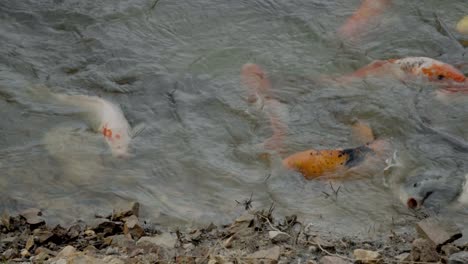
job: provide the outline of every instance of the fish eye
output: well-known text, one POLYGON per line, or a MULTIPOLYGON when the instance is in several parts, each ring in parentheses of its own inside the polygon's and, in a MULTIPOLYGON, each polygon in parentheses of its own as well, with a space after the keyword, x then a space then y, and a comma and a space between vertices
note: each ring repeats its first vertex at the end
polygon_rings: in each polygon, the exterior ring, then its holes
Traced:
POLYGON ((414 183, 413 186, 414 187, 418 187, 418 183, 414 183))
POLYGON ((438 77, 438 80, 442 80, 446 77, 443 75, 438 75, 437 79, 438 77))

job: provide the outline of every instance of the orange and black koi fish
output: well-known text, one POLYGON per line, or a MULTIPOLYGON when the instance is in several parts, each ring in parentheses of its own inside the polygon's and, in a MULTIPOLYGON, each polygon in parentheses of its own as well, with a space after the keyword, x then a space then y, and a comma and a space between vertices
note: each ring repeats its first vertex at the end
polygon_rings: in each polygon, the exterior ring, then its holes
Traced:
POLYGON ((375 152, 367 145, 341 150, 309 150, 296 153, 288 157, 283 160, 283 165, 288 168, 299 172, 307 179, 309 180, 346 170, 360 164, 365 159, 366 155, 375 152))
POLYGON ((348 39, 353 39, 356 35, 365 31, 365 30, 373 20, 381 15, 385 11, 387 7, 391 5, 391 0, 363 0, 360 6, 354 13, 351 17, 349 17, 345 23, 338 29, 338 33, 341 38, 348 39))
MULTIPOLYGON (((357 122, 353 127, 353 132, 359 136, 358 138, 363 145, 355 148, 328 150, 310 150, 299 152, 288 157, 283 160, 283 165, 287 168, 300 172, 306 179, 313 179, 349 169, 358 165, 370 154, 375 155, 380 155, 380 150, 383 145, 381 140, 375 141, 372 131, 367 125, 362 122, 357 122)), ((243 83, 250 89, 249 94, 255 94, 258 98, 251 101, 256 101, 264 98, 268 107, 265 112, 269 116, 273 132, 273 136, 268 140, 272 148, 281 152, 287 127, 275 112, 274 110, 278 102, 271 97, 271 85, 262 69, 258 65, 252 64, 247 64, 242 67, 241 76, 243 83)))

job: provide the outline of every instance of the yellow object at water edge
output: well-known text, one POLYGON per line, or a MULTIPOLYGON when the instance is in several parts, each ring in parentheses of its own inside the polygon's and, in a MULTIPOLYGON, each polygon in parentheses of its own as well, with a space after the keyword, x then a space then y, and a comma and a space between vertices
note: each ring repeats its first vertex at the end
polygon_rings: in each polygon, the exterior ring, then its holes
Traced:
POLYGON ((456 27, 457 31, 462 34, 467 34, 468 36, 468 16, 463 17, 458 23, 456 27))

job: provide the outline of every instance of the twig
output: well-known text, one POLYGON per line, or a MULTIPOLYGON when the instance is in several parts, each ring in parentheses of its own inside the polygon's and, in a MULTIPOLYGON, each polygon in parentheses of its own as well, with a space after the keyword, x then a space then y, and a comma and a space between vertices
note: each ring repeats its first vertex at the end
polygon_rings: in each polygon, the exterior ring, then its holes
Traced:
POLYGON ((316 245, 318 246, 320 250, 327 254, 327 255, 334 256, 347 260, 355 262, 353 261, 355 260, 341 255, 332 253, 324 249, 320 244, 321 243, 316 242, 306 241, 306 242, 311 244, 316 245))

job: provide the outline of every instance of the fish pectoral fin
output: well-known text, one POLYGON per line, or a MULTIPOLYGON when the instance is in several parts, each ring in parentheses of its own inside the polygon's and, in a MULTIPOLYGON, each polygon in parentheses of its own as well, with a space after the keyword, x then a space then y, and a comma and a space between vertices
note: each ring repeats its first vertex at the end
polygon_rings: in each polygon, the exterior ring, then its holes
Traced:
POLYGON ((131 138, 134 138, 140 135, 146 128, 146 124, 144 123, 139 123, 133 127, 129 133, 131 138))
POLYGON ((386 165, 387 165, 384 169, 385 174, 390 172, 392 168, 396 167, 400 167, 402 166, 402 162, 401 161, 398 157, 397 154, 399 152, 395 151, 394 150, 393 156, 385 160, 386 165))

